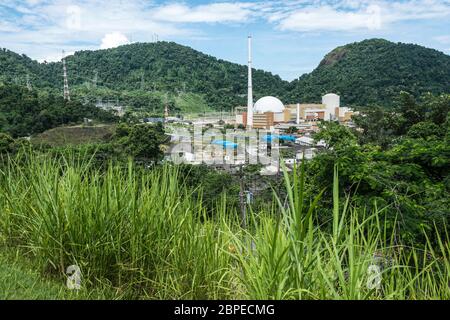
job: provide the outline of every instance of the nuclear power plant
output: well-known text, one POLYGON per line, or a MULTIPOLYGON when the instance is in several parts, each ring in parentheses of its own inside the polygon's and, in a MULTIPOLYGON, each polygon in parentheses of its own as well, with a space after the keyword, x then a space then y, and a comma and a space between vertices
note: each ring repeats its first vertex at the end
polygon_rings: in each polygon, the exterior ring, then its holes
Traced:
POLYGON ((321 103, 307 103, 285 104, 278 98, 271 96, 266 96, 261 98, 253 104, 252 60, 252 37, 248 36, 248 80, 247 107, 235 107, 235 124, 244 126, 248 130, 253 129, 265 129, 273 131, 277 129, 282 129, 288 127, 297 127, 306 131, 314 129, 315 125, 314 122, 321 121, 338 121, 347 125, 351 120, 351 116, 355 114, 350 108, 340 106, 340 96, 333 93, 329 93, 323 96, 321 103))
POLYGON ((183 146, 183 150, 179 149, 174 153, 180 160, 191 164, 212 163, 216 168, 233 171, 237 167, 249 163, 249 159, 269 159, 269 155, 259 154, 259 147, 264 146, 270 150, 271 155, 281 152, 285 153, 283 160, 276 159, 276 165, 273 163, 264 165, 260 172, 263 175, 270 175, 280 173, 279 161, 283 161, 288 171, 299 161, 312 159, 320 149, 328 147, 324 141, 315 141, 313 133, 319 131, 318 122, 323 121, 338 121, 345 125, 351 125, 351 117, 355 114, 351 109, 341 106, 341 97, 334 93, 328 93, 323 96, 320 102, 307 102, 299 101, 295 103, 285 104, 276 96, 263 96, 254 103, 253 89, 252 66, 253 62, 252 51, 252 37, 248 36, 248 68, 247 105, 235 107, 226 119, 220 113, 220 118, 216 116, 196 118, 191 121, 186 120, 189 125, 206 126, 212 131, 206 131, 192 140, 192 133, 188 131, 180 133, 176 132, 170 134, 172 141, 184 141, 176 147, 183 146), (245 140, 255 136, 258 146, 249 146, 245 140), (253 136, 255 129, 259 130, 258 135, 253 136), (234 130, 227 125, 234 125, 234 130), (195 152, 193 146, 197 146, 195 152), (221 161, 216 163, 217 158, 221 161))

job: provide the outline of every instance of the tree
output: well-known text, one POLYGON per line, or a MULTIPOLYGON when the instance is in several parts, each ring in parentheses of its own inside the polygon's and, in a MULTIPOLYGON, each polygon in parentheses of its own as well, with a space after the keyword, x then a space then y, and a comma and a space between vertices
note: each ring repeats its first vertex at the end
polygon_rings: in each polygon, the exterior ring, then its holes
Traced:
POLYGON ((110 113, 94 106, 90 104, 83 104, 76 100, 68 102, 61 97, 56 98, 51 94, 33 92, 29 92, 26 88, 18 86, 0 86, 0 129, 14 137, 21 137, 33 135, 63 124, 76 123, 81 123, 85 117, 104 122, 113 122, 117 121, 117 117, 110 113))
POLYGON ((425 122, 421 122, 417 123, 410 127, 407 133, 407 136, 411 138, 419 138, 426 139, 432 137, 442 137, 444 133, 444 132, 443 128, 434 123, 430 121, 423 121, 425 122))
POLYGON ((320 131, 314 135, 314 139, 316 142, 322 140, 326 143, 328 149, 333 149, 357 144, 357 139, 355 135, 348 128, 341 125, 337 122, 322 122, 318 124, 320 131))
POLYGON ((426 116, 427 120, 439 125, 443 124, 447 121, 450 110, 450 94, 444 94, 437 96, 430 94, 426 94, 423 98, 424 101, 423 106, 427 113, 426 116))
POLYGON ((12 152, 14 149, 14 139, 10 136, 4 133, 0 133, 0 154, 3 154, 12 152))
POLYGON ((385 149, 392 143, 393 136, 397 135, 399 130, 398 126, 400 122, 399 118, 400 116, 394 112, 390 111, 378 106, 374 106, 363 110, 360 114, 352 117, 353 120, 358 129, 355 133, 358 137, 359 142, 362 144, 371 143, 379 145, 385 149))
POLYGON ((402 122, 401 133, 406 133, 411 126, 424 120, 426 111, 422 106, 418 104, 413 96, 409 92, 402 91, 399 96, 398 101, 399 106, 397 108, 398 112, 402 115, 402 122))
POLYGON ((124 124, 118 127, 115 137, 116 141, 114 142, 125 155, 132 156, 138 160, 156 162, 162 159, 163 155, 163 150, 159 147, 168 140, 164 133, 164 129, 161 123, 153 125, 145 124, 134 125, 128 128, 124 124))
MULTIPOLYGON (((322 130, 316 135, 314 139, 324 139, 331 146, 317 155, 307 166, 310 186, 313 194, 326 188, 322 202, 322 216, 325 222, 330 212, 326 210, 332 206, 331 188, 334 168, 338 168, 340 189, 351 195, 355 205, 369 210, 375 206, 379 208, 387 207, 384 218, 390 231, 394 230, 405 240, 421 243, 424 229, 429 231, 435 222, 443 233, 450 218, 448 193, 450 192, 450 149, 449 120, 442 125, 438 125, 430 121, 419 122, 411 125, 405 135, 397 133, 391 135, 392 142, 384 149, 372 142, 368 144, 357 144, 347 128, 335 123, 321 125, 322 130)), ((405 106, 407 113, 411 108, 411 99, 405 106)), ((379 123, 384 123, 384 116, 379 118, 379 123)), ((367 126, 371 130, 377 131, 375 127, 367 126)), ((404 113, 399 113, 400 118, 404 113)))
POLYGON ((0 133, 0 154, 4 154, 13 153, 17 152, 20 149, 25 147, 29 147, 31 146, 28 140, 22 139, 14 139, 10 136, 9 135, 4 133, 0 133))
POLYGON ((298 131, 297 127, 293 126, 289 127, 286 131, 286 133, 293 134, 298 132, 298 131))
POLYGON ((201 197, 202 202, 212 215, 215 213, 213 209, 218 207, 214 206, 221 200, 222 195, 227 195, 227 206, 237 207, 239 188, 238 182, 230 173, 215 170, 205 165, 196 165, 180 164, 180 175, 181 183, 183 183, 194 190, 194 196, 199 198, 201 197))

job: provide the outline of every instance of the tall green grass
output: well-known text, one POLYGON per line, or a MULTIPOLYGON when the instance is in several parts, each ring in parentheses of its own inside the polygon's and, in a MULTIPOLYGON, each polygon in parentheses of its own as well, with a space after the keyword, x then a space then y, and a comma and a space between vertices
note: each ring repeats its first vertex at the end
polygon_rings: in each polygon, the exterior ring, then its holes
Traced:
POLYGON ((87 289, 108 286, 125 298, 172 299, 409 299, 450 298, 449 280, 450 262, 449 235, 441 235, 438 246, 433 247, 429 241, 420 249, 402 246, 384 231, 383 216, 388 207, 369 212, 352 206, 350 197, 340 204, 337 172, 333 188, 334 204, 330 218, 331 230, 318 225, 314 212, 321 194, 307 200, 304 188, 304 173, 302 168, 296 168, 291 176, 285 172, 286 198, 279 198, 276 193, 272 211, 249 212, 245 230, 241 226, 238 213, 227 207, 227 195, 223 195, 217 204, 214 216, 208 216, 201 199, 192 196, 194 191, 181 184, 177 166, 166 165, 149 170, 137 169, 130 160, 126 167, 110 164, 103 170, 94 168, 89 157, 53 157, 31 153, 6 161, 0 172, 0 239, 4 247, 19 248, 34 260, 41 271, 64 281, 64 272, 69 265, 77 264, 81 269, 83 277, 82 285, 87 289), (381 273, 380 286, 371 286, 371 266, 376 266, 381 273))

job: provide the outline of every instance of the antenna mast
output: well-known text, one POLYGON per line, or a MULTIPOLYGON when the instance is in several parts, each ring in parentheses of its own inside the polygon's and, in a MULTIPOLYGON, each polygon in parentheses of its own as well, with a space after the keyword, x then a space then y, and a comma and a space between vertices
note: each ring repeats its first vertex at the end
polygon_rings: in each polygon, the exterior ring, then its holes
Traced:
POLYGON ((64 100, 70 101, 70 95, 68 83, 67 71, 65 57, 65 52, 63 49, 62 54, 63 71, 64 83, 64 100))
POLYGON ((247 113, 247 129, 249 130, 252 128, 253 124, 253 101, 252 80, 252 38, 249 34, 248 39, 248 92, 247 113))

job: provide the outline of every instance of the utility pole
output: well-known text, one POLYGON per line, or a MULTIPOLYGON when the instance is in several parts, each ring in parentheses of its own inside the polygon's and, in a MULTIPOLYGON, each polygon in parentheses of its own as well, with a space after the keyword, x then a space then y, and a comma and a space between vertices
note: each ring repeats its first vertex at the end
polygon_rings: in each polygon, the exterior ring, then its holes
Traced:
POLYGON ((169 116, 169 113, 168 98, 166 93, 165 98, 165 104, 164 117, 166 121, 167 121, 167 120, 169 116))
POLYGON ((64 100, 70 101, 70 95, 68 83, 67 71, 65 57, 65 52, 63 49, 62 53, 63 59, 62 57, 63 68, 64 86, 64 100))
POLYGON ((251 130, 253 126, 253 96, 252 75, 252 38, 249 34, 248 39, 248 78, 247 109, 247 130, 251 130))
POLYGON ((244 197, 245 190, 244 179, 243 166, 240 166, 239 177, 239 182, 240 188, 239 197, 241 216, 241 226, 244 230, 246 227, 246 205, 244 197))
POLYGON ((165 107, 164 116, 167 121, 168 116, 169 118, 169 112, 168 105, 166 102, 165 107))

